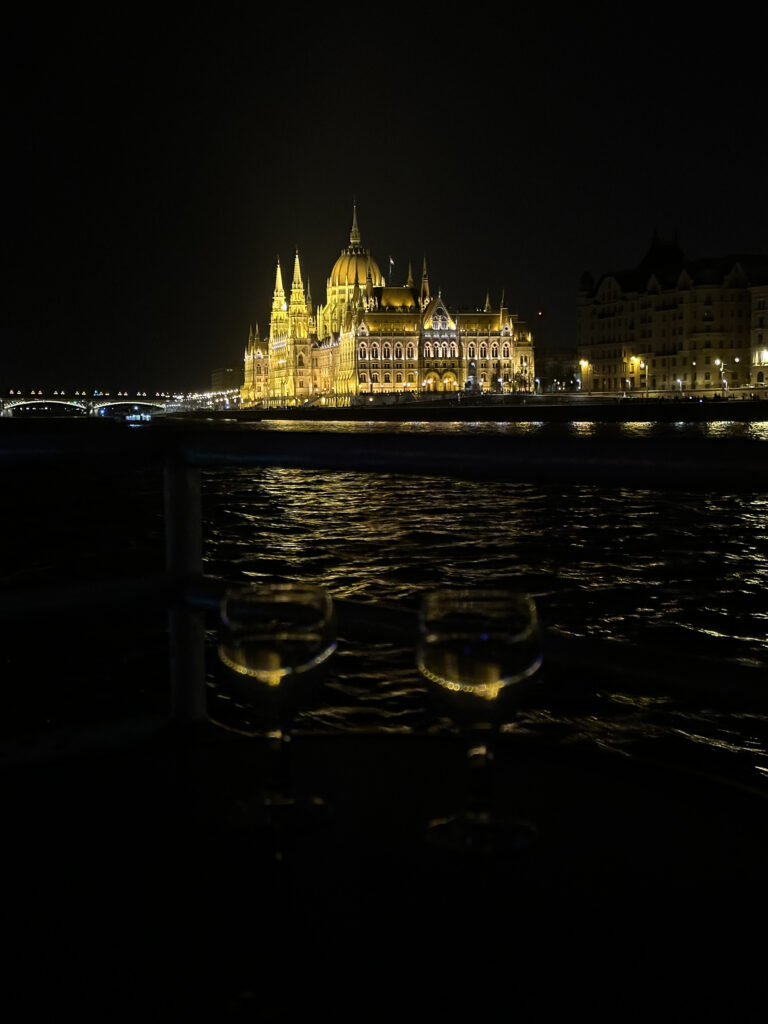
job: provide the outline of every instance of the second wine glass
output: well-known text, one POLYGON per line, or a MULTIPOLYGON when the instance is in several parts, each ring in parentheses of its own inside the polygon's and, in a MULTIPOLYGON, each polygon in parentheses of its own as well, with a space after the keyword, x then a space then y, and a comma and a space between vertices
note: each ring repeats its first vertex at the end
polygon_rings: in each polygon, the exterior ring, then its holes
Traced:
POLYGON ((535 683, 542 660, 542 640, 536 604, 530 595, 509 589, 464 589, 437 590, 423 595, 419 613, 417 666, 427 681, 438 709, 460 728, 465 739, 470 772, 470 795, 468 804, 445 817, 430 822, 429 840, 462 852, 489 853, 530 846, 536 840, 536 825, 502 811, 494 803, 492 770, 499 726, 513 715, 522 695, 535 683))

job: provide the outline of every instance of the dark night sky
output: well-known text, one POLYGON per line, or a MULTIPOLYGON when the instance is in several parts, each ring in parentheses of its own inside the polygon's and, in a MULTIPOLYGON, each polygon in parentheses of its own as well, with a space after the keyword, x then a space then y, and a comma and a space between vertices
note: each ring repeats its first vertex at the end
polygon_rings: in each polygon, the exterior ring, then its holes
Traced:
POLYGON ((316 304, 324 301, 326 277, 348 238, 354 199, 364 242, 385 273, 389 255, 395 260, 394 280, 402 284, 410 259, 417 278, 426 255, 431 285, 453 307, 499 301, 503 289, 511 309, 529 321, 540 346, 573 345, 578 277, 634 267, 646 253, 653 231, 677 237, 690 258, 767 250, 765 69, 757 23, 725 24, 638 8, 635 22, 613 5, 584 5, 563 14, 558 5, 480 14, 380 7, 364 19, 358 7, 336 7, 331 30, 289 6, 277 26, 259 19, 264 5, 229 6, 228 13, 194 4, 174 18, 131 8, 16 16, 3 33, 4 297, 0 321, 0 392, 12 386, 192 389, 207 387, 213 368, 240 363, 251 322, 266 333, 278 254, 289 279, 296 247, 316 304))

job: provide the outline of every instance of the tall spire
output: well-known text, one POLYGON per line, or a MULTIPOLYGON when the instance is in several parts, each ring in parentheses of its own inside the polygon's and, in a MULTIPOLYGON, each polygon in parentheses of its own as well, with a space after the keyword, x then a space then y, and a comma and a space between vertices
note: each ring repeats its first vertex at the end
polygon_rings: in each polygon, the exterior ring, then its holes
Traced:
POLYGON ((409 259, 407 282, 406 286, 410 288, 414 287, 414 283, 412 269, 411 261, 409 259))
POLYGON ((490 296, 489 291, 487 291, 486 296, 484 311, 486 312, 490 312, 491 308, 490 301, 490 296))
POLYGON ((353 200, 353 220, 350 235, 350 244, 354 246, 359 246, 361 242, 361 238, 360 231, 358 226, 357 217, 356 201, 353 200))
POLYGON ((277 262, 275 285, 273 300, 273 310, 285 308, 285 295, 283 286, 280 262, 279 256, 278 255, 277 262))
POLYGON ((299 257, 298 247, 295 252, 294 271, 292 289, 297 287, 302 288, 302 284, 299 257))
POLYGON ((291 308, 304 308, 306 304, 301 276, 298 248, 295 254, 293 278, 291 289, 290 304, 291 308))

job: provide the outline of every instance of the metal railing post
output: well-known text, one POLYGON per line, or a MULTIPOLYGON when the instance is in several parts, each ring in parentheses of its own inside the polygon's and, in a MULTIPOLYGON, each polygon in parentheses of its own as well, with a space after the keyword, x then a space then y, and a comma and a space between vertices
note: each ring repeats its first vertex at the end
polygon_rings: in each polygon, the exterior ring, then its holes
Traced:
POLYGON ((189 587, 202 577, 202 522, 200 469, 189 466, 181 455, 173 454, 166 461, 164 472, 164 488, 166 547, 166 567, 173 583, 174 593, 168 612, 169 645, 172 718, 181 722, 195 722, 206 718, 206 682, 205 677, 204 610, 191 606, 187 598, 189 587))

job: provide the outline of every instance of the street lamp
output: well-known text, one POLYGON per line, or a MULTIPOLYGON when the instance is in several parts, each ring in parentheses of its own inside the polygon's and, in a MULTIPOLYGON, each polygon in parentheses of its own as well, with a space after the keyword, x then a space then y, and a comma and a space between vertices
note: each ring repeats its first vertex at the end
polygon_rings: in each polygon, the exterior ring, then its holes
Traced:
POLYGON ((589 364, 587 360, 582 359, 578 362, 581 368, 582 380, 582 389, 584 386, 584 380, 589 364))
POLYGON ((649 368, 647 362, 640 361, 639 365, 641 370, 645 368, 645 382, 646 398, 648 398, 649 392, 648 372, 649 368))
MULTIPOLYGON (((718 358, 714 359, 715 365, 719 367, 723 390, 727 392, 728 388, 728 382, 725 373, 727 364, 718 358)), ((739 357, 735 357, 734 362, 739 363, 739 357)))

